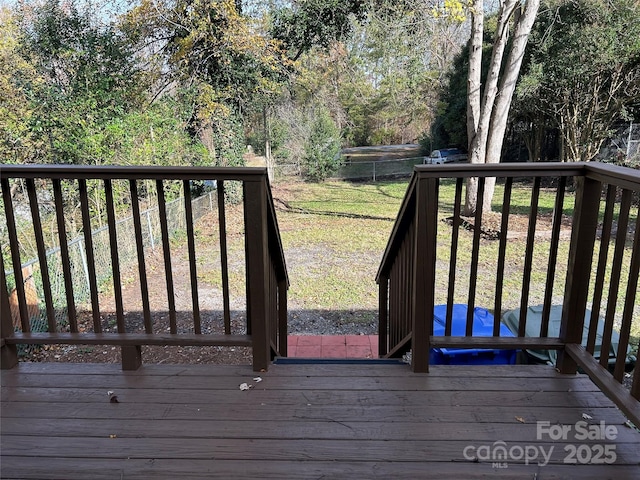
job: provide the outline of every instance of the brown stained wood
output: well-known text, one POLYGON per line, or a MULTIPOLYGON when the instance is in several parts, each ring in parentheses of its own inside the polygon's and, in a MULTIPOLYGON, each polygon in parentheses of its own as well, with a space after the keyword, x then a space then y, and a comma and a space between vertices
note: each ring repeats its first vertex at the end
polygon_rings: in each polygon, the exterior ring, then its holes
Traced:
POLYGON ((124 314, 122 294, 122 289, 120 271, 120 263, 118 251, 118 245, 116 225, 116 219, 114 205, 112 182, 109 179, 104 181, 109 238, 109 243, 111 256, 112 276, 113 288, 116 311, 116 320, 118 333, 126 333, 126 328, 124 318, 124 314))
POLYGON ((266 168, 260 167, 207 167, 157 166, 122 166, 100 165, 69 165, 57 164, 53 165, 31 164, 2 164, 2 178, 26 178, 77 179, 132 179, 141 180, 145 179, 160 180, 212 180, 210 179, 245 181, 254 181, 267 176, 266 168))
POLYGON ((288 283, 285 279, 278 282, 278 331, 279 351, 280 355, 284 357, 288 356, 288 318, 287 299, 288 283))
POLYGON ((33 179, 27 179, 26 182, 34 234, 38 255, 42 285, 45 301, 48 329, 49 332, 55 332, 57 328, 51 290, 51 285, 46 251, 43 236, 35 183, 33 179))
MULTIPOLYGON (((68 457, 81 459, 136 458, 170 457, 172 453, 184 459, 201 459, 213 457, 222 460, 235 460, 244 452, 243 460, 256 460, 269 461, 283 459, 295 462, 313 458, 318 461, 351 462, 361 461, 398 462, 451 462, 464 460, 465 441, 429 440, 417 440, 413 448, 407 448, 404 440, 360 440, 356 446, 353 440, 295 439, 283 439, 276 442, 262 439, 236 439, 232 440, 212 438, 203 443, 197 439, 183 438, 178 445, 170 438, 146 438, 143 446, 138 439, 116 437, 118 441, 108 438, 94 438, 88 439, 70 438, 62 440, 70 453, 68 457), (88 444, 82 445, 84 439, 88 444)), ((1 445, 7 455, 17 455, 22 451, 28 450, 30 445, 38 450, 40 457, 55 457, 59 455, 59 437, 37 437, 12 435, 12 444, 1 445)), ((566 454, 563 447, 571 442, 539 442, 533 441, 529 444, 552 452, 548 459, 551 465, 562 464, 566 454)), ((639 456, 633 445, 621 444, 616 450, 618 458, 628 464, 639 456)), ((523 459, 512 464, 525 463, 523 459)))
POLYGON ((636 426, 640 428, 640 402, 632 396, 630 392, 617 381, 612 376, 608 369, 599 364, 595 358, 590 354, 579 344, 569 344, 566 348, 569 355, 571 355, 578 364, 590 377, 593 381, 622 411, 636 426))
POLYGON ((254 370, 258 371, 267 369, 270 362, 270 352, 268 306, 268 232, 267 221, 266 184, 264 180, 259 182, 247 182, 243 184, 244 192, 245 238, 245 256, 247 265, 246 276, 247 319, 251 329, 252 341, 253 363, 254 370))
MULTIPOLYGON (((631 389, 630 392, 633 397, 637 400, 640 401, 640 368, 634 368, 634 372, 631 389)), ((635 351, 640 351, 640 344, 638 346, 639 348, 635 351)))
POLYGON ((416 190, 416 207, 414 224, 413 267, 411 297, 411 333, 412 362, 411 367, 414 372, 429 372, 429 354, 430 350, 429 339, 433 329, 436 263, 438 195, 439 179, 419 179, 416 190))
POLYGON ((228 260, 226 230, 225 200, 224 199, 225 193, 224 181, 218 181, 217 186, 218 215, 219 223, 219 237, 220 245, 221 271, 223 294, 223 311, 225 334, 231 334, 230 308, 230 295, 229 288, 228 265, 228 260))
POLYGON ((140 284, 145 330, 146 334, 151 334, 153 331, 150 308, 148 287, 143 239, 142 234, 141 217, 136 180, 132 179, 129 182, 134 227, 138 265, 138 269, 140 284))
POLYGON ((456 179, 456 186, 454 202, 454 208, 452 224, 452 231, 450 255, 449 274, 446 315, 445 322, 445 336, 451 336, 453 308, 454 301, 457 258, 458 242, 460 226, 460 218, 462 199, 462 188, 463 178, 456 179))
POLYGON ((632 195, 630 190, 623 190, 617 224, 617 230, 614 254, 610 276, 606 314, 602 336, 600 363, 603 367, 607 367, 609 359, 609 354, 612 342, 611 339, 613 330, 620 283, 622 266, 626 241, 627 231, 632 195))
POLYGON ((178 335, 158 333, 154 334, 130 333, 121 334, 115 333, 103 333, 99 334, 87 333, 58 333, 54 334, 42 333, 16 333, 10 338, 4 339, 9 344, 35 344, 39 345, 54 344, 85 345, 118 345, 122 346, 139 345, 148 345, 201 346, 251 346, 251 336, 245 335, 219 335, 209 334, 205 335, 193 334, 182 334, 178 335))
MULTIPOLYGON (((296 405, 286 408, 277 404, 261 404, 248 411, 245 405, 237 404, 227 405, 224 409, 224 419, 220 419, 221 407, 217 404, 188 402, 180 408, 174 408, 171 403, 157 403, 123 402, 116 408, 96 399, 92 402, 2 402, 2 409, 6 409, 3 418, 36 418, 42 420, 61 418, 119 420, 134 418, 141 420, 193 420, 194 417, 230 421, 258 422, 267 419, 274 421, 306 421, 320 418, 333 422, 357 421, 370 423, 419 421, 438 424, 459 423, 471 418, 477 423, 494 424, 517 423, 516 416, 531 424, 549 419, 551 411, 555 421, 561 423, 576 423, 576 414, 574 406, 528 406, 524 415, 522 406, 504 406, 499 410, 493 406, 479 405, 457 405, 444 408, 440 405, 404 405, 396 408, 391 405, 296 405)), ((623 425, 620 413, 615 407, 584 407, 582 412, 611 425, 623 425)))
POLYGON ((595 348, 598 324, 600 317, 600 313, 605 277, 608 261, 609 246, 613 221, 614 208, 616 201, 617 188, 613 185, 608 185, 606 199, 604 216, 602 224, 602 231, 600 236, 599 249, 599 256, 595 281, 593 298, 586 350, 593 355, 595 348))
POLYGON ((520 309, 520 313, 518 329, 518 336, 524 336, 526 329, 526 320, 528 309, 529 294, 531 279, 531 274, 533 259, 536 225, 538 214, 538 208, 541 178, 535 176, 531 197, 531 202, 527 234, 527 238, 524 261, 520 309))
MULTIPOLYGON (((2 478, 13 478, 205 478, 420 478, 434 473, 440 478, 530 478, 542 474, 547 478, 636 478, 640 471, 640 433, 623 426, 625 419, 585 375, 561 375, 548 366, 431 366, 431 374, 412 374, 407 366, 361 365, 274 365, 250 391, 239 391, 240 381, 252 382, 252 367, 198 365, 144 366, 134 372, 119 372, 116 365, 26 364, 2 374, 1 442, 2 478), (617 429, 617 439, 605 442, 614 444, 618 459, 614 465, 564 465, 565 445, 575 443, 572 438, 557 442, 537 438, 537 421, 573 426, 585 413, 617 429), (463 453, 467 446, 493 445, 498 440, 513 446, 554 446, 548 466, 525 465, 523 459, 510 461, 507 469, 494 469, 490 462, 466 460, 463 453), (120 403, 110 403, 107 391, 114 391, 120 403), (81 388, 67 386, 74 378, 85 385, 81 388), (518 388, 506 389, 502 386, 515 383, 518 388), (44 383, 58 387, 31 386, 44 383)), ((590 445, 603 442, 593 440, 578 442, 590 445)))
POLYGON ((65 289, 66 307, 69 324, 69 328, 71 332, 78 332, 77 320, 72 276, 71 271, 68 243, 64 214, 64 205, 62 196, 61 181, 55 178, 52 182, 56 215, 56 221, 58 232, 58 240, 59 242, 65 289))
MULTIPOLYGON (((471 376, 475 378, 486 377, 497 377, 558 378, 569 378, 548 365, 495 365, 490 369, 481 365, 433 365, 430 374, 414 374, 408 366, 400 365, 400 369, 395 366, 385 366, 375 369, 375 376, 381 377, 390 376, 398 377, 471 376)), ((190 364, 187 369, 183 364, 148 364, 136 372, 126 372, 126 377, 179 375, 184 376, 253 376, 250 365, 215 365, 215 369, 209 364, 190 364)), ((298 377, 302 376, 327 377, 353 377, 368 376, 372 374, 370 365, 355 363, 346 368, 341 364, 323 364, 321 370, 315 364, 297 364, 294 369, 289 365, 274 364, 272 368, 280 377, 298 377)), ((117 364, 67 363, 27 363, 20 364, 19 374, 37 373, 51 375, 65 374, 95 375, 123 375, 117 364)), ((587 377, 578 375, 574 378, 589 382, 587 377)))
POLYGON ((560 231, 562 223, 565 189, 566 185, 566 177, 561 177, 558 184, 554 206, 552 233, 547 270, 547 276, 541 323, 540 337, 546 337, 548 334, 548 327, 553 297, 553 293, 555 282, 555 274, 556 270, 560 231))
MULTIPOLYGON (((302 402, 314 405, 357 405, 367 408, 372 405, 384 405, 423 406, 427 403, 445 409, 453 406, 502 405, 506 404, 520 406, 523 410, 531 407, 584 409, 589 408, 615 408, 614 404, 600 391, 559 392, 535 391, 473 391, 473 396, 461 394, 457 391, 431 391, 427 393, 421 390, 407 391, 394 391, 340 390, 329 392, 325 390, 300 390, 274 391, 264 390, 252 390, 251 397, 236 397, 233 402, 239 406, 254 408, 257 402, 279 405, 283 408, 290 409, 302 402)), ((126 403, 159 404, 184 404, 186 397, 192 403, 207 403, 222 408, 229 403, 229 390, 214 390, 185 388, 161 390, 133 389, 126 390, 126 403)), ((70 403, 105 402, 106 392, 100 388, 85 389, 73 388, 30 387, 19 389, 3 388, 0 394, 3 402, 23 402, 28 403, 45 401, 70 403)), ((138 371, 146 369, 147 365, 143 365, 138 371)), ((137 372, 122 372, 122 374, 131 374, 137 372)), ((251 376, 247 375, 246 380, 250 380, 251 376)))
POLYGON ((11 257, 13 268, 20 320, 20 325, 23 332, 31 332, 29 315, 26 301, 24 285, 24 279, 22 273, 22 264, 20 256, 14 212, 9 183, 7 178, 1 178, 0 180, 2 191, 6 222, 7 222, 7 233, 9 237, 11 257))
POLYGON ((12 320, 9 301, 9 295, 7 287, 5 272, 4 260, 2 255, 0 255, 0 369, 5 370, 13 368, 18 364, 17 346, 13 345, 9 345, 5 343, 5 338, 12 336, 14 333, 14 326, 12 320))
POLYGON ((502 310, 503 283, 507 241, 511 199, 513 180, 512 178, 506 178, 505 183, 502 208, 501 217, 501 225, 498 257, 496 279, 496 288, 494 314, 493 336, 499 336, 500 328, 500 318, 502 310))
POLYGON ((387 276, 383 276, 378 279, 379 288, 378 303, 379 307, 378 314, 378 353, 380 357, 384 357, 386 355, 388 347, 388 319, 389 315, 388 311, 389 299, 389 282, 387 276))
POLYGON ((194 331, 197 335, 201 333, 201 324, 199 303, 196 259, 195 242, 195 236, 193 224, 192 202, 190 184, 189 180, 183 180, 184 201, 185 209, 185 221, 187 233, 187 241, 189 256, 189 264, 192 304, 194 327, 194 331))
MULTIPOLYGON (((102 329, 99 305, 97 280, 96 273, 93 246, 92 230, 86 180, 84 179, 78 179, 78 188, 80 199, 84 244, 84 256, 86 260, 87 271, 92 309, 93 328, 95 333, 101 333, 102 329)), ((79 242, 81 249, 83 245, 79 242)))
POLYGON ((484 205, 484 200, 485 178, 479 178, 478 180, 476 208, 471 260, 469 276, 469 290, 467 304, 467 312, 465 334, 467 337, 472 335, 474 313, 477 282, 477 277, 479 257, 482 216, 484 205))
POLYGON ((164 194, 163 181, 159 178, 156 183, 159 216, 161 229, 166 285, 169 314, 170 334, 177 334, 177 326, 175 300, 174 285, 172 269, 171 252, 167 221, 166 202, 164 194))
POLYGON ((140 368, 142 364, 142 360, 141 345, 127 345, 121 347, 121 365, 123 371, 134 371, 140 368))
MULTIPOLYGON (((595 240, 602 186, 600 182, 583 177, 576 179, 577 189, 568 265, 560 330, 560 338, 569 343, 580 344, 582 340, 584 320, 589 289, 589 283, 595 240)), ((559 350, 557 364, 562 373, 575 373, 577 365, 572 357, 565 354, 565 350, 559 350)))
POLYGON ((546 337, 539 338, 535 337, 450 337, 432 336, 431 341, 432 345, 439 347, 452 348, 476 348, 499 349, 564 349, 564 344, 560 338, 546 337))
MULTIPOLYGON (((370 479, 409 478, 423 478, 426 471, 434 478, 462 478, 471 480, 491 478, 518 479, 530 480, 538 477, 541 468, 537 465, 510 464, 508 468, 497 469, 490 463, 464 462, 341 462, 310 460, 295 462, 288 460, 241 460, 193 459, 182 461, 172 459, 97 459, 79 464, 77 458, 33 458, 33 463, 26 475, 15 457, 10 457, 6 467, 10 471, 21 472, 21 477, 40 480, 45 477, 54 480, 64 480, 81 477, 99 480, 110 480, 121 477, 131 480, 190 478, 209 478, 224 479, 237 478, 240 470, 244 478, 305 480, 322 478, 343 479, 363 478, 370 479)), ((631 465, 555 465, 545 471, 545 478, 552 480, 575 478, 586 480, 599 480, 613 476, 616 480, 637 479, 638 467, 631 465)))
POLYGON ((624 308, 622 318, 618 348, 616 354, 616 361, 614 373, 614 377, 620 382, 622 382, 624 374, 627 355, 627 347, 629 346, 630 334, 633 318, 633 311, 636 304, 636 298, 638 294, 638 278, 640 270, 640 214, 637 214, 631 259, 630 260, 624 308))
POLYGON ((417 178, 417 174, 415 172, 411 178, 404 198, 397 216, 379 268, 376 277, 377 280, 382 274, 389 272, 394 264, 398 251, 405 236, 407 227, 412 222, 415 215, 415 194, 417 178))

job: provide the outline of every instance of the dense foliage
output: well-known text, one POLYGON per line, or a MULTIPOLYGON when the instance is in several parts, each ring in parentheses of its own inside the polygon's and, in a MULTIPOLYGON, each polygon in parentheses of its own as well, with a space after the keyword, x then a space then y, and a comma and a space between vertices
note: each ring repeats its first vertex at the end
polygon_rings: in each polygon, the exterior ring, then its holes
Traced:
MULTIPOLYGON (((426 149, 468 145, 466 124, 468 50, 462 50, 469 36, 469 23, 464 19, 474 13, 460 1, 423 3, 416 0, 282 0, 266 3, 253 0, 138 0, 129 5, 108 0, 47 0, 18 2, 0 10, 0 154, 3 162, 102 164, 242 165, 246 146, 319 179, 327 174, 323 166, 319 175, 308 167, 320 145, 314 146, 319 130, 332 134, 332 147, 421 142, 426 149), (117 16, 104 9, 118 8, 117 16)), ((634 0, 546 0, 541 8, 527 49, 507 135, 515 143, 526 143, 532 159, 547 158, 550 151, 563 152, 565 159, 591 159, 617 121, 635 116, 639 103, 639 7, 634 0)), ((497 22, 495 13, 485 20, 485 72, 497 22)))

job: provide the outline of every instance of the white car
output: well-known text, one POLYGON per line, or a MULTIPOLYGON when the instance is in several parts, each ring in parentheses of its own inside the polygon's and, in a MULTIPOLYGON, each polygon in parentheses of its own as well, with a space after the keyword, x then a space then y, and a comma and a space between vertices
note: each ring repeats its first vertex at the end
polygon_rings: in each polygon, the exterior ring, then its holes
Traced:
POLYGON ((429 156, 423 158, 423 164, 431 164, 458 163, 468 162, 468 156, 465 152, 460 149, 456 148, 446 148, 446 149, 433 150, 429 156))

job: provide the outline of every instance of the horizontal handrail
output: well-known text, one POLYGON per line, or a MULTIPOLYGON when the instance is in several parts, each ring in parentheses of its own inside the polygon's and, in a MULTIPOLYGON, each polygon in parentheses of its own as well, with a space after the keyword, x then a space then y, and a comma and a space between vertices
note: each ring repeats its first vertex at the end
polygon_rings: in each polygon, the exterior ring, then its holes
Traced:
POLYGON ((144 179, 157 180, 225 180, 248 181, 260 181, 266 174, 266 167, 188 167, 166 166, 121 166, 99 165, 94 166, 80 165, 68 165, 54 164, 50 165, 38 164, 1 164, 0 169, 0 176, 8 178, 29 178, 34 179, 38 178, 57 179, 131 179, 140 180, 144 179))

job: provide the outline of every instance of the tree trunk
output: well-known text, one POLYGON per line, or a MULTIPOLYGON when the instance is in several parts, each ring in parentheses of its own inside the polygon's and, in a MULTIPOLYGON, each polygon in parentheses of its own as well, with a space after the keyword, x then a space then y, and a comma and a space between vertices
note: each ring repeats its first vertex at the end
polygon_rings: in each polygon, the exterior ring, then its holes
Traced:
MULTIPOLYGON (((467 126, 469 141, 469 154, 471 163, 499 163, 509 111, 528 38, 539 8, 540 0, 528 0, 524 5, 514 0, 504 0, 501 4, 490 67, 482 104, 480 104, 480 84, 479 73, 481 61, 483 10, 482 0, 474 2, 473 11, 468 90, 467 126), (507 44, 509 23, 515 12, 517 15, 513 40, 498 87, 503 55, 507 44)), ((475 213, 477 198, 477 180, 469 179, 467 183, 467 190, 464 213, 470 215, 475 213)), ((495 178, 489 178, 486 183, 483 204, 485 210, 490 210, 495 184, 495 178)))
MULTIPOLYGON (((467 106, 467 126, 469 153, 469 163, 483 163, 484 152, 480 150, 481 146, 476 138, 480 121, 481 109, 481 71, 484 15, 483 17, 483 0, 475 0, 473 4, 472 27, 470 42, 469 65, 467 92, 468 101, 467 106)), ((477 178, 468 178, 465 199, 464 215, 472 215, 475 211, 475 207, 477 199, 477 178)))
MULTIPOLYGON (((525 10, 518 13, 513 39, 500 84, 500 92, 496 100, 496 104, 491 114, 491 127, 487 144, 487 163, 496 163, 500 161, 509 112, 512 100, 529 36, 540 5, 540 0, 529 0, 519 7, 525 10)), ((490 210, 495 187, 495 178, 488 178, 485 187, 483 204, 486 210, 490 210)))

